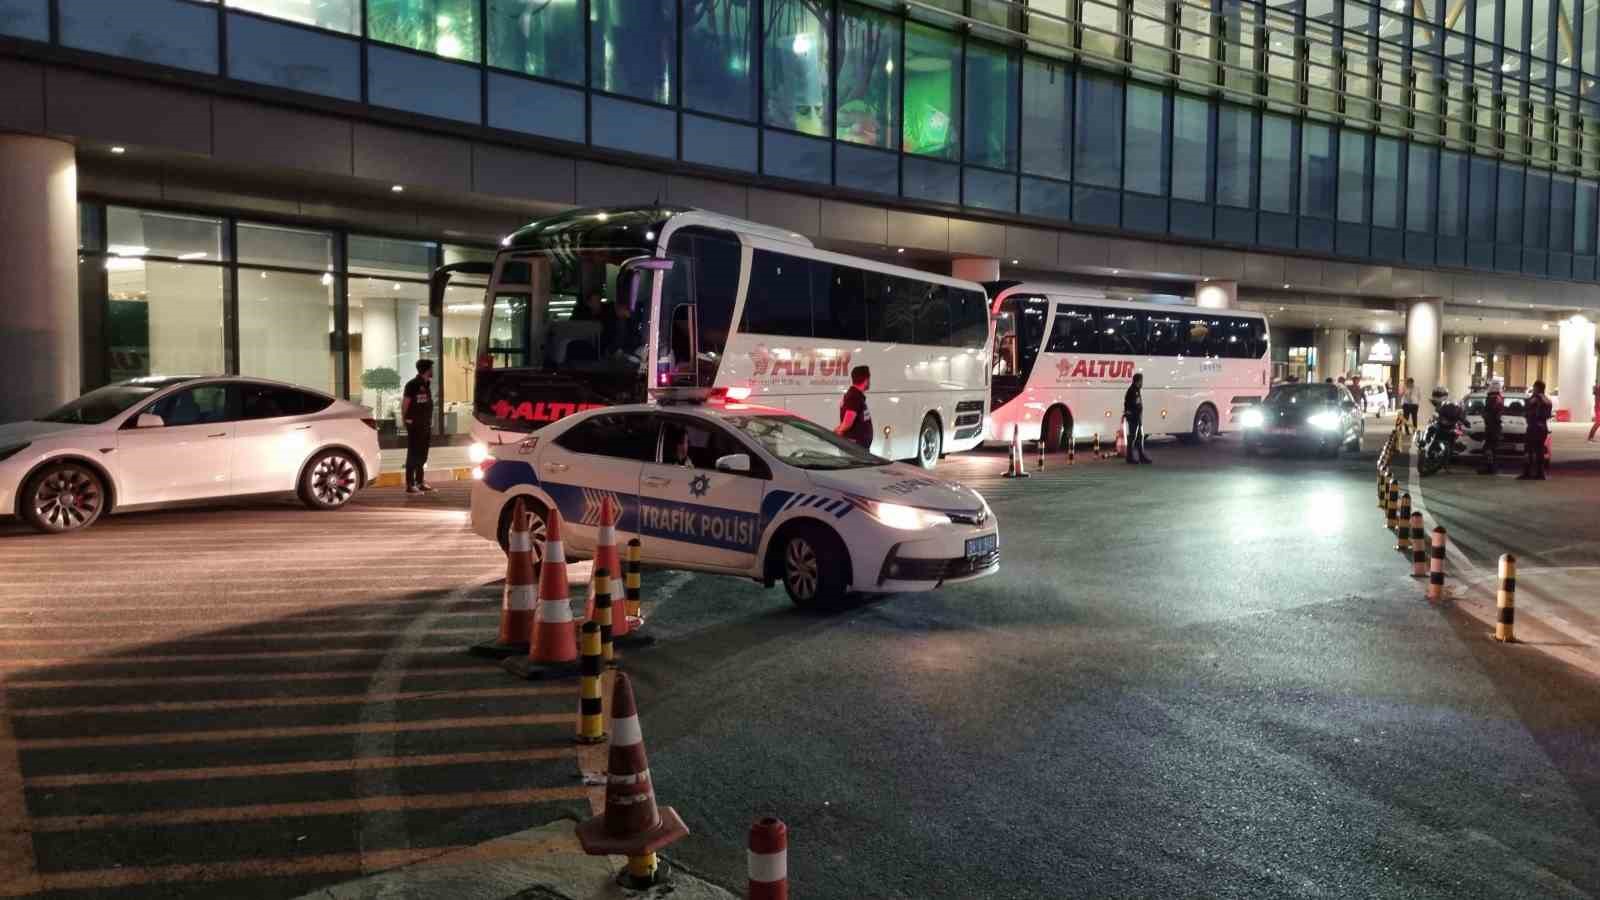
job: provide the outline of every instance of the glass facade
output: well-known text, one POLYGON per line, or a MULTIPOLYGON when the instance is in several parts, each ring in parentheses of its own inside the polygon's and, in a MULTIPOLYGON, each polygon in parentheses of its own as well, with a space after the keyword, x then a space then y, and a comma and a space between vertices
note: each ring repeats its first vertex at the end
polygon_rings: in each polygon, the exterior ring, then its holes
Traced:
POLYGON ((86 364, 85 388, 147 374, 227 373, 261 377, 302 385, 356 401, 374 409, 385 446, 400 444, 399 386, 414 373, 417 358, 436 360, 436 390, 441 401, 435 428, 445 442, 468 433, 484 284, 467 279, 451 281, 440 318, 429 317, 427 277, 437 265, 469 259, 493 259, 490 249, 86 202, 80 210, 84 288, 103 297, 105 357, 86 364))
POLYGON ((1375 4, 1352 0, 1174 0, 937 0, 911 6, 885 0, 209 0, 0 0, 0 33, 442 118, 839 189, 1120 229, 1326 253, 1348 257, 1594 280, 1600 139, 1600 0, 1428 0, 1375 4))

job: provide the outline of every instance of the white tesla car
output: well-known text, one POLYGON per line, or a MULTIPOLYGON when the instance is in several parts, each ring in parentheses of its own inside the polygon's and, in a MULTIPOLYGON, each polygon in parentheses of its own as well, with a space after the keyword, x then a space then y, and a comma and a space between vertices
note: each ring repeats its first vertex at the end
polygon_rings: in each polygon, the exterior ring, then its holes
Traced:
POLYGON ((293 491, 312 509, 338 509, 379 472, 380 458, 376 423, 364 407, 298 386, 257 379, 234 377, 149 377, 123 381, 95 390, 36 420, 0 425, 0 514, 15 513, 39 530, 54 533, 84 529, 107 513, 188 501, 293 491))

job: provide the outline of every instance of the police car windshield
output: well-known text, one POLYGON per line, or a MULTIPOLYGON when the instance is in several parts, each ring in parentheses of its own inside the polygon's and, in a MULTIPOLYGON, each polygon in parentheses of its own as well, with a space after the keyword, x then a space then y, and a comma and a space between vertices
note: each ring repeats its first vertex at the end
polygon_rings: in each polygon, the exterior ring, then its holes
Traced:
POLYGON ((888 465, 892 461, 878 457, 856 444, 845 440, 827 429, 808 420, 782 415, 730 416, 727 422, 758 443, 777 459, 796 468, 816 470, 837 470, 888 465))
POLYGON ((94 390, 39 418, 38 421, 77 424, 101 424, 123 412, 158 391, 186 379, 138 379, 113 384, 94 390))

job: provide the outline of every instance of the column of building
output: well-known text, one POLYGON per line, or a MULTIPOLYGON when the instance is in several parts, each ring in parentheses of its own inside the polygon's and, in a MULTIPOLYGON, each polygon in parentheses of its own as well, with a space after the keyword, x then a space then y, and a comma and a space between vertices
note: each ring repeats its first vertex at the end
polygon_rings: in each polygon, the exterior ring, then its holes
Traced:
POLYGON ((1442 301, 1437 298, 1418 298, 1412 300, 1407 308, 1405 344, 1406 359, 1405 376, 1414 380, 1415 386, 1422 400, 1418 416, 1428 416, 1433 410, 1428 398, 1434 388, 1441 384, 1442 301))
POLYGON ((0 250, 0 270, 7 284, 0 305, 0 358, 6 359, 6 391, 0 392, 0 422, 34 417, 78 395, 81 374, 78 281, 77 171, 74 146, 62 141, 31 136, 0 134, 0 250))
POLYGON ((1596 383, 1596 324, 1582 315, 1574 315, 1561 321, 1557 350, 1558 357, 1557 364, 1559 391, 1555 406, 1558 414, 1564 412, 1574 421, 1582 422, 1591 420, 1595 414, 1593 388, 1596 383))

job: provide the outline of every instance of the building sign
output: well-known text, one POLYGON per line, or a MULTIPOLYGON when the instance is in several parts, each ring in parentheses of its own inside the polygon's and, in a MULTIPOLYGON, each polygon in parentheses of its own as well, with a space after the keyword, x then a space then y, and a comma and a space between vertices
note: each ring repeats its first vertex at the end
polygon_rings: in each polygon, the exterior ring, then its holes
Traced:
POLYGON ((1397 363, 1399 354, 1399 338, 1392 335, 1363 334, 1360 338, 1361 362, 1369 364, 1392 365, 1397 363))

